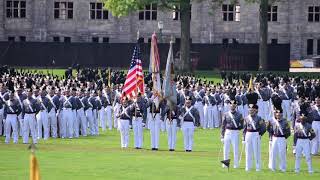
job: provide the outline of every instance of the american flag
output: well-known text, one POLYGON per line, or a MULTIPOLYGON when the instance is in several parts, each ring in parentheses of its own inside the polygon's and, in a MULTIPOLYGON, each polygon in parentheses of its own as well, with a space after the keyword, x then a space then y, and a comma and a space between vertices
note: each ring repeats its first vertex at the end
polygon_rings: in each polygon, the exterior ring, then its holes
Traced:
POLYGON ((134 49, 134 50, 130 66, 122 91, 122 97, 126 96, 127 97, 130 99, 136 97, 139 92, 142 94, 144 93, 144 77, 142 69, 142 62, 140 58, 140 49, 139 44, 137 44, 134 49))

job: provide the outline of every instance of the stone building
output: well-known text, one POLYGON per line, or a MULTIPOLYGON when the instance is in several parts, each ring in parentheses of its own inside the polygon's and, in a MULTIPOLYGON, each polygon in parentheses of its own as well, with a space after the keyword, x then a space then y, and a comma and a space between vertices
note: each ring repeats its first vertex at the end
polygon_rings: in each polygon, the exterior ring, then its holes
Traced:
MULTIPOLYGON (((160 34, 163 42, 168 42, 171 36, 175 37, 179 42, 180 28, 179 13, 166 10, 162 10, 153 4, 145 7, 145 9, 139 12, 133 13, 126 17, 117 18, 107 11, 102 8, 103 4, 96 0, 0 0, 0 41, 7 41, 53 42, 83 42, 106 43, 115 43, 136 42, 137 31, 140 31, 140 36, 145 38, 145 43, 150 40, 151 33, 155 32, 159 33, 158 23, 162 21, 163 27, 160 34)), ((191 37, 193 43, 258 43, 259 37, 259 23, 258 4, 248 4, 243 0, 239 0, 238 4, 233 5, 227 0, 222 4, 212 4, 212 0, 192 1, 191 18, 191 37)), ((320 55, 320 0, 279 0, 269 7, 269 43, 289 43, 291 48, 290 59, 299 59, 308 58, 313 56, 320 55)))

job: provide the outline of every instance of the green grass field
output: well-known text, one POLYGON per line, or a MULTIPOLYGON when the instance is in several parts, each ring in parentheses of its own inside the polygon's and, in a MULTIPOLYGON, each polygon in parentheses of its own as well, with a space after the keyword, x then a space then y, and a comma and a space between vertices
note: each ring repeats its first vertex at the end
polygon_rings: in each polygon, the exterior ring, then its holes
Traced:
MULTIPOLYGON (((313 165, 315 173, 311 175, 308 174, 305 159, 302 160, 302 172, 298 175, 293 172, 294 168, 294 158, 292 153, 292 137, 288 141, 288 152, 287 173, 272 172, 267 168, 268 158, 268 141, 267 134, 263 136, 262 151, 262 172, 255 172, 254 168, 251 172, 246 173, 244 169, 245 165, 245 157, 243 152, 241 163, 239 169, 230 169, 230 173, 225 169, 221 168, 222 152, 222 146, 220 139, 219 130, 208 130, 196 129, 194 141, 193 153, 187 153, 183 151, 183 139, 181 131, 178 132, 176 153, 167 151, 167 142, 165 133, 161 133, 160 142, 160 151, 156 152, 150 150, 150 137, 148 129, 144 131, 144 149, 140 150, 133 149, 133 135, 131 131, 130 136, 130 148, 124 150, 120 148, 120 135, 118 131, 114 130, 106 132, 94 137, 82 137, 78 139, 50 139, 47 141, 40 141, 38 145, 37 156, 39 162, 42 179, 47 180, 83 180, 90 179, 94 180, 117 179, 161 179, 176 180, 187 179, 251 179, 256 180, 269 179, 267 180, 279 179, 283 180, 288 179, 292 180, 311 179, 320 179, 320 156, 313 157, 313 165)), ((21 137, 18 144, 4 144, 4 138, 0 136, 0 180, 25 180, 29 178, 29 156, 30 152, 27 149, 28 145, 21 144, 21 137)), ((196 75, 216 83, 221 81, 219 74, 213 71, 198 71, 196 75)), ((61 76, 65 70, 54 70, 54 74, 61 76)), ((47 69, 36 69, 40 71, 47 74, 47 69)))
MULTIPOLYGON (((130 136, 130 140, 129 149, 124 150, 120 148, 120 135, 118 131, 114 130, 103 133, 97 137, 82 137, 78 139, 50 139, 46 141, 41 140, 38 145, 37 156, 39 162, 42 179, 47 180, 53 180, 62 179, 66 180, 107 179, 192 179, 253 179, 257 180, 264 179, 282 179, 299 180, 307 178, 310 179, 320 179, 320 156, 313 157, 313 165, 315 173, 311 175, 308 174, 306 164, 304 158, 302 161, 302 172, 298 175, 293 172, 294 164, 294 158, 291 152, 292 138, 289 139, 288 164, 288 169, 286 173, 276 172, 272 172, 267 169, 268 157, 268 140, 267 135, 264 135, 262 149, 262 172, 257 172, 253 171, 248 173, 244 171, 245 163, 245 157, 243 153, 240 169, 230 169, 230 172, 222 168, 220 162, 222 156, 219 130, 208 130, 196 129, 194 147, 193 152, 189 153, 183 152, 183 139, 181 131, 178 131, 177 144, 176 152, 171 152, 167 151, 166 138, 166 134, 161 132, 160 141, 160 150, 156 152, 150 150, 150 138, 148 129, 144 131, 144 146, 146 149, 139 150, 133 149, 133 135, 131 131, 130 136)), ((19 138, 19 144, 4 144, 4 138, 0 137, 0 180, 24 180, 29 178, 29 152, 26 145, 22 144, 19 138)))

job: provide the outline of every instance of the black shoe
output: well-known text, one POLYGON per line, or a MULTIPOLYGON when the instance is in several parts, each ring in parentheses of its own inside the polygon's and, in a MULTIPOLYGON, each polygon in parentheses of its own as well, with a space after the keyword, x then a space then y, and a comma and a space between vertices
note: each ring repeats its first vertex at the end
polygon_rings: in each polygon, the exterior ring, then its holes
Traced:
POLYGON ((154 149, 156 148, 152 148, 152 151, 156 150, 154 149))
POLYGON ((153 148, 157 151, 158 151, 158 148, 153 148))
POLYGON ((169 149, 169 151, 176 151, 173 149, 169 149))
POLYGON ((139 149, 139 147, 135 147, 135 149, 139 149))

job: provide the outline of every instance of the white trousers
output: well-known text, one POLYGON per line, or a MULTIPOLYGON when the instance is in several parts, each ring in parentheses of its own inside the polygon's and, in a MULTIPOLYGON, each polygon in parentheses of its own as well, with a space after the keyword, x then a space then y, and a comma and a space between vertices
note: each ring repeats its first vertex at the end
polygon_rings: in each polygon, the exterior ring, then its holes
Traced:
POLYGON ((147 130, 148 128, 150 131, 151 126, 150 128, 152 119, 152 114, 150 112, 150 108, 148 108, 147 111, 147 130))
POLYGON ((234 159, 234 168, 238 168, 239 166, 239 130, 228 130, 228 128, 225 132, 224 138, 223 143, 224 141, 224 160, 225 160, 229 159, 230 145, 231 143, 233 147, 234 159))
POLYGON ((74 122, 73 111, 70 109, 63 109, 62 119, 61 122, 62 134, 62 138, 67 138, 65 137, 73 138, 73 134, 74 130, 73 125, 74 127, 73 120, 74 122))
POLYGON ((120 124, 119 130, 120 128, 121 142, 121 147, 123 148, 127 148, 129 143, 129 120, 125 120, 121 119, 118 121, 120 122, 119 126, 120 124))
POLYGON ((78 138, 79 137, 80 123, 78 118, 77 117, 77 110, 72 110, 73 118, 73 133, 74 137, 78 138))
POLYGON ((187 150, 192 150, 193 144, 194 128, 195 130, 194 123, 192 122, 183 122, 182 127, 183 134, 184 138, 184 149, 187 150))
POLYGON ((77 111, 77 117, 79 124, 82 137, 83 136, 87 136, 87 117, 85 115, 84 109, 82 108, 78 110, 77 111))
MULTIPOLYGON (((113 116, 114 124, 113 122, 114 128, 118 129, 119 121, 118 123, 119 119, 119 117, 118 119, 115 115, 113 116)), ((116 103, 114 107, 114 112, 118 112, 120 107, 120 104, 118 103, 116 103)))
POLYGON ((204 122, 205 124, 204 119, 204 107, 201 101, 197 101, 196 103, 195 101, 194 107, 198 110, 200 118, 200 123, 201 127, 205 128, 204 122))
POLYGON ((23 136, 23 123, 22 114, 21 112, 18 116, 18 132, 19 136, 23 136))
POLYGON ((274 137, 273 136, 272 141, 271 152, 272 150, 271 157, 271 170, 273 170, 273 172, 276 168, 276 163, 277 157, 279 160, 279 169, 284 172, 285 170, 286 172, 286 139, 283 137, 274 137))
POLYGON ((295 167, 295 171, 298 172, 300 171, 300 163, 302 155, 302 152, 304 156, 305 156, 308 167, 308 171, 310 172, 314 171, 312 169, 312 163, 310 151, 310 140, 308 139, 298 139, 296 145, 296 154, 295 167))
POLYGON ((293 120, 292 119, 292 115, 291 102, 290 100, 283 100, 281 105, 283 110, 283 117, 289 121, 293 120))
POLYGON ((258 132, 247 132, 245 137, 246 161, 246 171, 249 171, 252 167, 252 155, 254 158, 257 172, 258 171, 260 171, 261 167, 261 151, 260 142, 261 144, 260 136, 258 132))
POLYGON ((23 129, 23 143, 29 143, 29 135, 31 132, 31 138, 32 136, 33 143, 37 143, 37 139, 36 124, 36 115, 34 114, 25 114, 24 118, 23 129))
POLYGON ((168 148, 171 149, 175 149, 176 143, 176 139, 177 125, 177 121, 178 120, 174 119, 171 121, 167 120, 166 123, 167 132, 168 140, 168 148))
POLYGON ((142 148, 143 144, 143 132, 142 121, 142 117, 136 117, 138 118, 133 118, 132 122, 132 126, 134 135, 134 143, 135 147, 142 148))
POLYGON ((62 134, 63 130, 62 126, 63 118, 63 110, 59 110, 57 114, 57 118, 59 133, 59 137, 61 138, 64 136, 62 134))
POLYGON ((158 114, 160 113, 156 114, 155 118, 151 120, 150 121, 150 126, 151 142, 151 148, 158 148, 159 146, 160 127, 160 114, 158 114))
POLYGON ((107 106, 105 109, 106 115, 106 119, 107 127, 110 129, 108 130, 112 130, 112 106, 107 106))
POLYGON ((92 110, 93 114, 93 123, 94 135, 99 135, 99 131, 98 120, 98 111, 95 109, 92 110))
POLYGON ((271 105, 270 101, 261 101, 260 104, 258 112, 260 112, 261 116, 261 118, 267 121, 271 120, 272 118, 272 112, 270 111, 273 111, 272 107, 272 103, 271 105))
POLYGON ((313 121, 312 124, 312 128, 315 132, 316 136, 315 137, 312 141, 312 145, 311 154, 315 154, 314 155, 318 153, 320 148, 320 121, 313 121))
POLYGON ((49 129, 48 118, 48 114, 46 110, 42 110, 36 115, 37 123, 37 130, 38 136, 37 134, 38 139, 44 138, 44 140, 47 140, 49 137, 49 129), (43 127, 43 132, 42 130, 43 127))
POLYGON ((58 137, 57 136, 57 119, 56 112, 54 108, 52 108, 48 114, 48 118, 49 130, 51 130, 51 136, 54 138, 58 137))
POLYGON ((14 143, 18 143, 18 124, 17 115, 15 114, 7 114, 6 120, 4 121, 6 121, 5 125, 6 133, 5 143, 9 143, 10 142, 11 132, 11 127, 13 131, 12 133, 13 141, 14 143))
POLYGON ((98 111, 99 122, 101 123, 99 123, 102 130, 102 131, 106 131, 106 125, 107 127, 106 122, 106 112, 104 107, 100 107, 102 108, 99 110, 98 111))
POLYGON ((85 113, 89 126, 89 129, 90 135, 95 135, 94 132, 94 117, 93 113, 92 108, 90 108, 86 110, 85 113))
POLYGON ((204 108, 204 128, 212 128, 216 126, 214 124, 217 119, 218 121, 218 110, 216 104, 215 106, 209 105, 205 105, 204 108))
POLYGON ((5 134, 3 129, 5 129, 4 125, 3 121, 4 123, 4 108, 3 108, 1 109, 0 110, 0 135, 4 135, 5 134))

